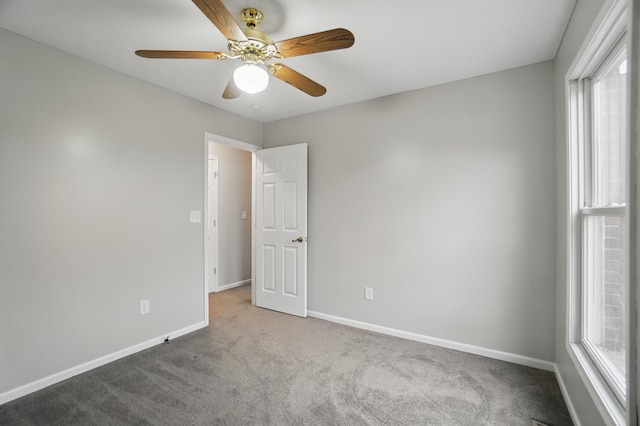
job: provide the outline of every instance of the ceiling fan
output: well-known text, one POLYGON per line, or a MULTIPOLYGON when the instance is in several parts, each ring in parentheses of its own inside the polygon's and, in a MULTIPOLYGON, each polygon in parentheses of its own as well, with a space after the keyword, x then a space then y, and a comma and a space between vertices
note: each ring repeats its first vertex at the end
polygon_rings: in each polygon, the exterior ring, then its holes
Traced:
POLYGON ((241 18, 246 23, 247 29, 241 28, 221 0, 192 0, 197 6, 228 40, 228 52, 206 51, 136 50, 136 55, 147 58, 200 59, 224 60, 229 59, 240 59, 243 64, 235 70, 222 95, 226 99, 238 98, 242 91, 248 93, 257 93, 267 88, 269 78, 269 74, 312 96, 322 96, 327 92, 325 87, 280 62, 269 63, 273 60, 279 60, 284 58, 347 48, 354 44, 354 36, 350 31, 340 28, 275 42, 266 34, 256 29, 263 19, 263 14, 255 8, 246 8, 241 11, 241 18))

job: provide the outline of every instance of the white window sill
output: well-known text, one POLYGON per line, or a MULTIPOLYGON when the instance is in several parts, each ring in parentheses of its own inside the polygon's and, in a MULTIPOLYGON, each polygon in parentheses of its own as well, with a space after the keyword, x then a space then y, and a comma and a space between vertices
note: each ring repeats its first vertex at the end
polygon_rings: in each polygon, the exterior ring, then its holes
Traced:
POLYGON ((568 346, 569 352, 586 387, 607 425, 614 426, 622 426, 626 425, 625 407, 621 405, 615 395, 604 380, 594 365, 581 345, 577 343, 570 343, 568 346))

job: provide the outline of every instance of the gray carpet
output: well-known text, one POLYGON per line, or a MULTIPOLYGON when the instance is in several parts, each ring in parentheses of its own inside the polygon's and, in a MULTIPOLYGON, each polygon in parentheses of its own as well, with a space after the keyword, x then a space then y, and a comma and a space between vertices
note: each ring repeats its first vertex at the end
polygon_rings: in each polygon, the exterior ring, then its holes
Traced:
POLYGON ((533 419, 555 426, 572 424, 554 375, 548 372, 369 332, 311 318, 302 319, 254 307, 250 304, 250 287, 246 286, 211 295, 211 325, 206 328, 78 376, 0 407, 0 425, 113 425, 124 424, 183 425, 498 425, 531 425, 533 419))

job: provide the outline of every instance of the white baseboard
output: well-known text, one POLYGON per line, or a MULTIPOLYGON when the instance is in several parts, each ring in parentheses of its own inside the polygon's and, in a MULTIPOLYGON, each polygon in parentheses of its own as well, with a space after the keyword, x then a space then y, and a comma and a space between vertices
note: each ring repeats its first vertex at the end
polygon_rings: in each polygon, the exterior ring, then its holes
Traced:
MULTIPOLYGON (((308 316, 345 325, 441 347, 452 349, 548 371, 555 372, 558 382, 572 418, 576 426, 580 426, 574 409, 556 365, 550 362, 486 348, 447 340, 358 321, 312 311, 308 311, 308 316)), ((179 330, 165 334, 130 347, 54 374, 0 394, 0 405, 8 402, 101 366, 157 345, 163 343, 167 337, 173 339, 207 326, 203 321, 179 330)), ((251 279, 219 287, 220 291, 243 285, 251 282, 251 279)))
POLYGON ((204 322, 200 322, 175 331, 163 334, 157 337, 99 358, 51 375, 0 394, 0 405, 47 387, 88 371, 133 354, 160 344, 164 342, 166 338, 174 339, 181 336, 207 326, 204 322))
POLYGON ((558 368, 557 363, 554 369, 556 378, 558 383, 566 405, 574 425, 575 426, 581 426, 581 424, 576 411, 569 394, 561 374, 558 368))
POLYGON ((231 289, 231 288, 235 288, 243 285, 251 283, 251 279, 247 279, 245 280, 240 281, 233 283, 231 283, 223 285, 219 285, 216 291, 214 292, 218 292, 231 289))
POLYGON ((308 316, 333 322, 375 332, 433 345, 441 347, 460 351, 509 362, 552 372, 555 371, 555 364, 551 362, 477 346, 462 343, 423 335, 419 334, 358 321, 312 311, 308 311, 308 316))

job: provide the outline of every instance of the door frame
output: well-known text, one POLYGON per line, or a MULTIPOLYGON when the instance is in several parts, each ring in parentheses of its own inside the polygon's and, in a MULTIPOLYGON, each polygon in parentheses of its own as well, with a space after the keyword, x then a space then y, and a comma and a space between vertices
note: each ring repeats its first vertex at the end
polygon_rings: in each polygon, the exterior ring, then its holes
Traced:
POLYGON ((208 280, 209 272, 208 258, 210 249, 208 243, 207 232, 209 223, 208 174, 209 148, 209 142, 217 143, 252 153, 252 164, 251 225, 251 278, 252 284, 251 299, 251 303, 255 305, 255 271, 255 216, 256 177, 255 173, 256 163, 256 158, 255 151, 263 149, 263 147, 246 142, 234 139, 208 132, 204 133, 204 150, 203 161, 204 167, 203 180, 204 184, 203 195, 203 228, 202 233, 203 237, 204 255, 203 260, 204 266, 203 270, 204 274, 203 279, 204 305, 204 321, 205 325, 209 325, 209 284, 208 280))
POLYGON ((211 162, 215 161, 215 167, 213 185, 213 191, 207 192, 207 209, 205 213, 208 218, 204 221, 205 237, 208 244, 208 255, 206 259, 207 265, 207 270, 210 271, 210 263, 211 259, 210 255, 213 254, 214 266, 213 280, 211 280, 209 275, 206 277, 208 285, 208 292, 216 292, 219 288, 218 274, 215 270, 218 265, 219 261, 218 257, 219 253, 218 247, 219 239, 218 225, 219 221, 219 188, 217 176, 219 169, 219 158, 211 153, 209 149, 208 156, 208 169, 207 173, 208 177, 208 185, 212 184, 210 172, 211 162), (214 223, 213 232, 209 227, 211 215, 214 217, 214 221, 218 223, 214 223), (213 211, 207 210, 212 206, 213 211), (214 197, 212 201, 211 196, 214 197))

